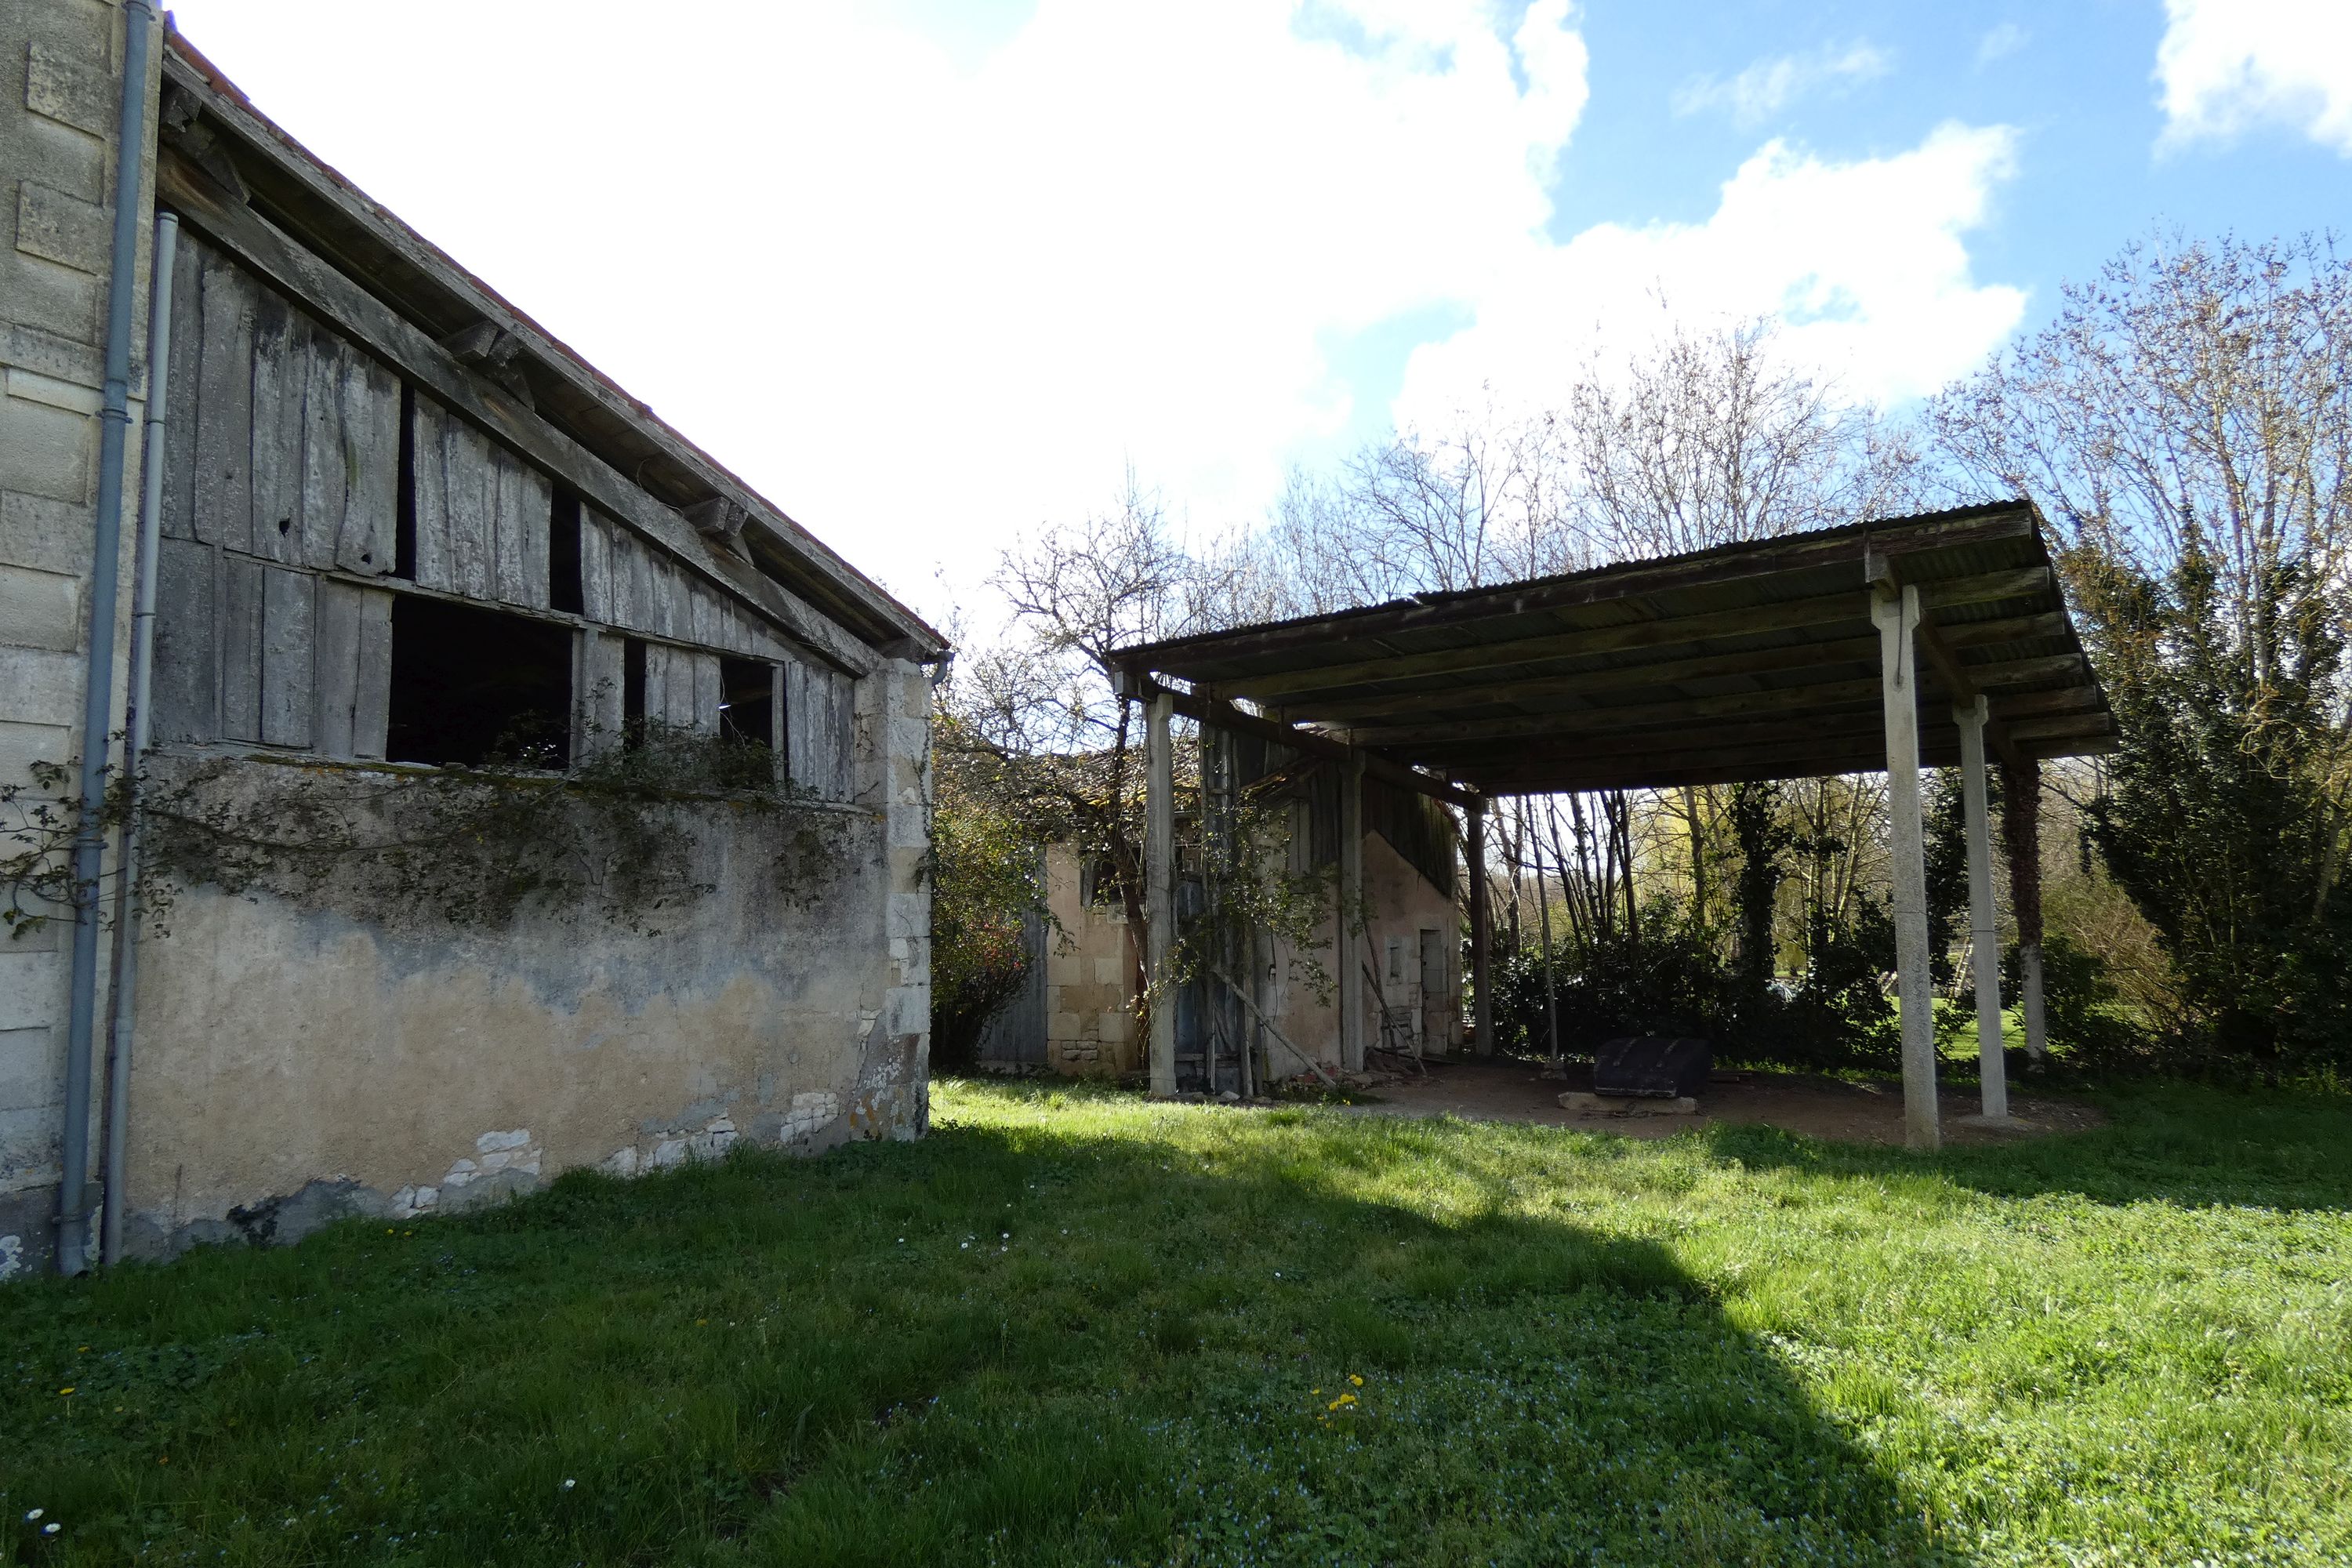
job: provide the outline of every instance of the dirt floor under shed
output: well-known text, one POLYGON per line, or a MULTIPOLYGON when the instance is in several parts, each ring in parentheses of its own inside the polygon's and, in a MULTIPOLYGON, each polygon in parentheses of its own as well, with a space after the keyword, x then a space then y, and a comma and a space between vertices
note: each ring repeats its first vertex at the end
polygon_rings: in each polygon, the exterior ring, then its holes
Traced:
MULTIPOLYGON (((1735 1081, 1712 1081, 1694 1114, 1642 1114, 1640 1101, 1628 1102, 1625 1112, 1580 1113, 1559 1105, 1562 1091, 1591 1089, 1591 1063, 1570 1062, 1565 1079, 1547 1076, 1540 1062, 1473 1058, 1428 1062, 1426 1074, 1384 1074, 1366 1089, 1380 1101, 1355 1108, 1366 1113, 1404 1116, 1453 1115, 1470 1120, 1525 1121, 1609 1131, 1639 1138, 1664 1138, 1713 1122, 1765 1124, 1824 1139, 1899 1144, 1903 1142, 1902 1089, 1896 1079, 1858 1082, 1813 1074, 1760 1071, 1725 1075, 1735 1081)), ((1946 1142, 1980 1143, 2033 1134, 2080 1131, 2104 1124, 2106 1117, 2094 1106, 2034 1093, 2012 1082, 2010 1108, 2022 1130, 2001 1131, 1967 1122, 1980 1109, 1975 1090, 1946 1087, 1939 1099, 1946 1142)))

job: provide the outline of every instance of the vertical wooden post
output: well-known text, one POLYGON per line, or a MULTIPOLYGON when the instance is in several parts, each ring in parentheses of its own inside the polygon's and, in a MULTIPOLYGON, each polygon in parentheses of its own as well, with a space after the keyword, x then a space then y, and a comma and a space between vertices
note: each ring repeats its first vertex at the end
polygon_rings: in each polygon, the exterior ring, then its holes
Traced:
POLYGON ((1486 802, 1482 797, 1466 808, 1466 858, 1468 864, 1474 1008, 1475 1051, 1483 1057, 1493 1054, 1492 993, 1490 951, 1492 943, 1491 892, 1486 853, 1486 802))
POLYGON ((2004 1121, 2009 1118, 2000 979, 2000 953, 1995 910, 1985 740, 1990 703, 1980 692, 1970 704, 1953 708, 1960 736, 1970 912, 1970 956, 1978 1018, 1980 1066, 1980 1111, 1985 1121, 2004 1121))
POLYGON ((2019 989, 2028 1058, 2040 1063, 2047 1050, 2042 988, 2042 925, 2039 829, 2040 767, 2037 760, 2027 759, 2022 767, 2004 768, 2004 835, 2011 872, 2012 911, 2017 924, 2020 964, 2019 989))
POLYGON ((1364 957, 1360 945, 1363 900, 1362 834, 1362 758, 1352 751, 1340 774, 1339 874, 1335 952, 1338 967, 1341 1061, 1343 1070, 1359 1073, 1363 1068, 1366 1050, 1364 957))
POLYGON ((1873 593, 1872 614, 1881 636, 1882 688, 1890 816, 1890 834, 1906 1142, 1913 1149, 1934 1150, 1940 1142, 1936 1077, 1937 1064, 1927 930, 1922 807, 1918 754, 1916 631, 1921 616, 1916 587, 1873 593))
POLYGON ((1145 859, 1146 959, 1149 980, 1149 1034, 1150 1089, 1153 1097, 1172 1097, 1177 1091, 1175 1053, 1175 989, 1171 969, 1174 942, 1173 861, 1174 856, 1172 742, 1170 734, 1174 699, 1167 691, 1154 691, 1147 703, 1147 810, 1145 859))

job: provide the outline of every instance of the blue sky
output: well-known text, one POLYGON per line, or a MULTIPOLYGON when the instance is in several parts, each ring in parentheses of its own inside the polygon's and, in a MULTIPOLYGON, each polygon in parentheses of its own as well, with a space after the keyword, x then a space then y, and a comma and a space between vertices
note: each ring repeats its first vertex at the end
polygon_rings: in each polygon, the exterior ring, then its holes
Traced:
POLYGON ((1184 6, 918 0, 567 5, 560 15, 509 0, 412 0, 398 12, 275 0, 184 0, 182 28, 282 124, 887 584, 935 616, 972 605, 994 553, 1029 527, 1108 502, 1129 465, 1200 527, 1261 518, 1287 466, 1325 462, 1397 424, 1441 426, 1465 407, 1542 405, 1585 355, 1629 352, 1673 318, 1780 315, 1783 350, 1859 395, 1900 404, 1967 370, 2152 225, 2260 236, 2343 225, 2352 187, 2352 5, 2344 0, 2054 0, 2042 5, 1474 0, 1192 0, 1184 6))

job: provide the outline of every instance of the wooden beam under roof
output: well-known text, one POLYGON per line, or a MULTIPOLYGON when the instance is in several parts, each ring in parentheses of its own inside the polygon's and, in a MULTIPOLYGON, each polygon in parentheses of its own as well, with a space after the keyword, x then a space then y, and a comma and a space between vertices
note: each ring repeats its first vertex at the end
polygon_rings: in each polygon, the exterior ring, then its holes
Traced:
MULTIPOLYGON (((1489 738, 1603 732, 1644 726, 1661 726, 1740 717, 1754 713, 1820 710, 1875 703, 1880 692, 1876 675, 1768 688, 1723 695, 1426 723, 1360 726, 1347 731, 1347 738, 1360 745, 1391 748, 1489 738)), ((2076 656, 2063 655, 1976 667, 1968 700, 1979 689, 1991 691, 2054 679, 2080 667, 2076 656)), ((1943 695, 1949 700, 1961 700, 1947 687, 1943 695)))
MULTIPOLYGON (((1477 804, 1475 795, 1447 782, 1381 755, 1361 752, 1330 737, 1253 714, 1214 696, 1199 692, 1172 692, 1176 712, 1197 722, 1254 735, 1300 752, 1343 763, 1360 755, 1369 773, 1393 785, 1420 793, 1449 805, 1468 808, 1477 804)), ((1159 688, 1155 682, 1131 688, 1128 695, 1140 697, 1159 688)))
MULTIPOLYGON (((1842 724, 1833 730, 1809 733, 1803 737, 1723 743, 1711 737, 1704 742, 1647 747, 1638 751, 1525 750, 1444 757, 1448 775, 1491 795, 1622 787, 1673 787, 1682 784, 1797 776, 1817 776, 1879 771, 1884 765, 1884 738, 1865 725, 1842 724)), ((2018 742, 2032 755, 2050 742, 2063 743, 2065 754, 2110 749, 2113 737, 2102 716, 2077 716, 2021 725, 2018 742)), ((1960 755, 1958 727, 1948 724, 1921 731, 1922 759, 1930 765, 1955 765, 1960 755)))
MULTIPOLYGON (((1443 673, 1470 671, 1495 674, 1547 659, 1669 648, 1714 639, 1774 632, 1803 632, 1825 626, 1868 626, 1867 602, 1850 587, 1782 601, 1504 638, 1408 654, 1391 652, 1341 662, 1273 669, 1224 678, 1197 674, 1236 694, 1285 708, 1302 708, 1367 684, 1443 673)), ((2000 572, 1923 589, 1923 602, 1945 610, 2054 593, 2054 582, 2046 565, 2000 572)), ((1153 668, 1193 679, 1197 672, 1153 659, 1153 668)), ((1332 646, 1344 651, 1352 645, 1342 641, 1332 646)))
MULTIPOLYGON (((1646 663, 1605 665, 1583 669, 1486 681, 1466 674, 1453 683, 1399 689, 1390 682, 1366 695, 1316 700, 1307 718, 1333 724, 1507 700, 1591 696, 1613 691, 1647 689, 1683 683, 1856 663, 1875 667, 1879 642, 1875 635, 1860 635, 1646 663)), ((2063 614, 2046 612, 1986 622, 1960 623, 1947 636, 1948 646, 1959 650, 2063 636, 2067 624, 2063 614)))

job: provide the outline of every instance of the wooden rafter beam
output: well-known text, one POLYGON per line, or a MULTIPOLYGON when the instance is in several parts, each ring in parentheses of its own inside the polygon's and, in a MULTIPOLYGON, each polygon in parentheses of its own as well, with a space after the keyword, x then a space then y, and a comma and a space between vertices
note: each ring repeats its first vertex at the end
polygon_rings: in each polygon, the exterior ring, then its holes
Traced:
MULTIPOLYGON (((1605 733, 1645 727, 1668 727, 1769 713, 1824 713, 1845 708, 1864 710, 1880 701, 1881 687, 1875 675, 1717 696, 1427 723, 1351 727, 1343 737, 1360 746, 1403 748, 1486 739, 1605 733)), ((1982 689, 1995 689, 2044 681, 2077 665, 2073 656, 2051 656, 1978 668, 1976 674, 1982 689)))
MULTIPOLYGON (((1367 773, 1389 784, 1431 796, 1449 805, 1470 809, 1477 804, 1476 795, 1384 756, 1367 752, 1328 736, 1251 713, 1222 699, 1205 693, 1171 691, 1175 712, 1201 723, 1255 736, 1303 753, 1343 763, 1357 756, 1362 757, 1367 773)), ((1138 700, 1163 688, 1140 674, 1129 674, 1122 683, 1122 695, 1138 700)))
MULTIPOLYGON (((1226 678, 1211 668, 1232 661, 1225 649, 1204 652, 1194 666, 1142 656, 1154 669, 1185 678, 1214 680, 1223 689, 1279 706, 1301 706, 1363 684, 1473 670, 1499 677, 1512 668, 1561 658, 1642 651, 1727 637, 1838 626, 1868 626, 1866 608, 1848 589, 1778 603, 1548 632, 1526 637, 1406 653, 1391 651, 1278 671, 1255 670, 1226 678)), ((1955 608, 2046 593, 2053 584, 2046 566, 1991 573, 1923 590, 1923 600, 1937 608, 1955 608)), ((1339 638, 1328 646, 1337 651, 1361 650, 1361 639, 1339 638)))
MULTIPOLYGON (((1285 711, 1299 720, 1336 723, 1527 700, 1582 697, 1741 676, 1770 674, 1842 664, 1875 664, 1879 640, 1873 635, 1811 641, 1736 653, 1713 653, 1652 663, 1521 676, 1399 690, 1385 683, 1369 691, 1306 703, 1292 699, 1285 711)), ((2066 624, 2063 614, 2042 613, 1953 626, 1947 635, 1954 648, 1985 647, 2062 635, 2066 624)))

